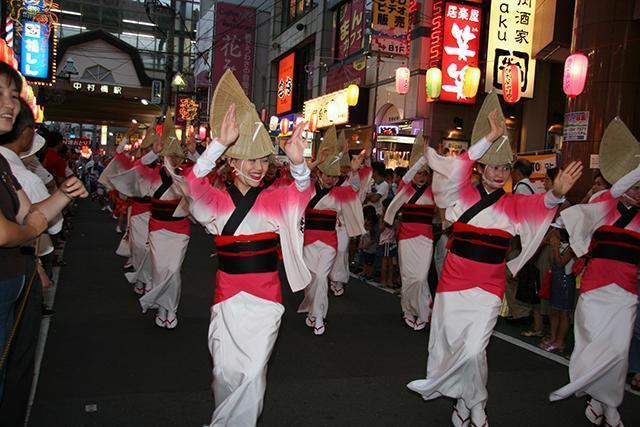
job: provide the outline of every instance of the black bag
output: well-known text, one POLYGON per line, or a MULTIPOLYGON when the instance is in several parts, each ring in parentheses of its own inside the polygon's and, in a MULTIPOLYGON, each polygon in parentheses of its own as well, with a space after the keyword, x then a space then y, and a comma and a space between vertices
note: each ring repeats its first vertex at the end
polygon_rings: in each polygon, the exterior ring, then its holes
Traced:
POLYGON ((519 272, 516 277, 518 284, 515 299, 523 303, 534 305, 540 303, 539 293, 540 289, 540 272, 535 263, 535 256, 534 259, 527 262, 519 272))

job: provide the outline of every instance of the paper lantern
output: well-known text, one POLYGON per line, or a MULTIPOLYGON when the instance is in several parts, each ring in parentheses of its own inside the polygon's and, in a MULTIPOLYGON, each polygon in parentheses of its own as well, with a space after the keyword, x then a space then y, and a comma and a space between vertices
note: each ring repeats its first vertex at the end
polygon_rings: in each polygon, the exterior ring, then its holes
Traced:
POLYGON ((289 130, 290 122, 288 118, 285 117, 281 119, 280 124, 280 128, 282 136, 287 134, 289 130))
POLYGON ((514 104, 519 101, 521 97, 520 68, 515 64, 510 64, 503 67, 502 74, 503 97, 506 103, 514 104))
POLYGON ((205 140, 207 136, 207 127, 204 125, 200 125, 199 128, 198 136, 200 140, 205 140))
POLYGON ((155 128, 155 131, 158 136, 161 136, 162 134, 163 129, 163 125, 162 123, 158 123, 155 128))
POLYGON ((277 130, 278 128, 278 126, 279 120, 277 116, 271 116, 269 122, 269 130, 272 132, 277 130))
POLYGON ((266 122, 266 121, 268 117, 268 112, 266 108, 262 108, 260 112, 260 118, 263 123, 266 122))
POLYGON ((481 72, 479 68, 475 67, 468 67, 466 71, 464 76, 463 95, 467 98, 471 98, 475 97, 477 93, 480 80, 481 72))
POLYGON ((395 80, 396 90, 398 94, 404 94, 408 93, 409 89, 410 76, 410 72, 409 68, 405 67, 400 67, 396 69, 396 73, 395 80))
POLYGON ((308 129, 310 132, 314 132, 317 130, 318 124, 318 116, 316 112, 312 113, 309 119, 308 128, 308 129))
POLYGON ((588 67, 588 57, 581 53, 574 53, 565 60, 563 82, 563 92, 569 97, 576 97, 583 92, 586 80, 588 67))
POLYGON ((327 117, 331 122, 335 121, 335 120, 337 116, 337 104, 335 100, 330 100, 332 101, 329 101, 326 108, 327 108, 327 117))
POLYGON ((434 67, 427 70, 426 79, 426 86, 427 96, 432 99, 439 98, 440 96, 442 84, 442 72, 438 67, 434 67))
POLYGON ((182 128, 176 128, 175 130, 176 136, 178 140, 178 141, 182 141, 182 138, 183 132, 182 128))
POLYGON ((350 84, 347 89, 347 102, 348 106, 353 107, 357 105, 359 96, 359 87, 355 84, 350 84))

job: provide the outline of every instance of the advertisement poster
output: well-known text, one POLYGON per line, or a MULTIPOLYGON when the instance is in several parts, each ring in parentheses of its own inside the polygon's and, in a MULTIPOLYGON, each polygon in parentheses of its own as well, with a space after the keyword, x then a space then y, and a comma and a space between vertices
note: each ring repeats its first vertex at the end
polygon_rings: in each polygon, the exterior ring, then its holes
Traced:
POLYGON ((372 35, 370 48, 372 52, 379 52, 389 54, 406 56, 408 53, 408 46, 407 37, 409 30, 409 0, 378 0, 373 2, 372 35))
POLYGON ((280 60, 279 64, 277 89, 276 110, 277 115, 287 113, 292 110, 293 100, 293 83, 294 73, 295 53, 292 53, 280 60))
POLYGON ((565 113, 565 116, 563 132, 563 141, 586 141, 587 137, 589 120, 589 111, 584 111, 582 112, 575 112, 565 113))

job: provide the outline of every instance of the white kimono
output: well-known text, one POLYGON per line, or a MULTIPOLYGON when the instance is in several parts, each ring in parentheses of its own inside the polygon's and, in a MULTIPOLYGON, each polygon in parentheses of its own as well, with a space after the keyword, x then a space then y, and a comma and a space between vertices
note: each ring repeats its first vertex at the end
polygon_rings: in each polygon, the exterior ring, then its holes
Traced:
MULTIPOLYGON (((209 329, 209 347, 213 361, 213 380, 212 385, 216 406, 211 422, 211 426, 255 426, 262 409, 266 382, 267 364, 277 337, 284 308, 281 302, 281 290, 277 271, 236 274, 225 272, 219 267, 216 273, 216 285, 209 329)), ((294 292, 302 289, 310 282, 310 275, 302 260, 303 235, 301 225, 304 209, 312 193, 309 184, 310 172, 306 164, 292 165, 291 170, 295 183, 285 187, 262 190, 233 235, 220 235, 236 207, 230 193, 213 187, 205 178, 226 148, 215 139, 198 160, 192 171, 182 180, 175 178, 190 202, 190 211, 193 217, 215 235, 219 260, 227 244, 254 243, 278 235, 288 282, 294 292)), ((244 267, 251 267, 253 262, 244 262, 244 267)))
MULTIPOLYGON (((473 422, 481 426, 485 421, 484 407, 488 398, 486 386, 488 371, 485 350, 498 316, 505 287, 504 258, 511 236, 520 235, 522 243, 522 251, 519 256, 507 263, 514 275, 535 252, 554 216, 559 201, 551 192, 542 195, 526 196, 505 194, 497 202, 481 211, 465 224, 456 221, 465 212, 481 199, 479 190, 472 185, 470 179, 474 164, 491 145, 483 138, 471 147, 468 152, 457 158, 448 158, 440 156, 431 148, 428 153, 428 163, 434 172, 432 188, 437 206, 446 208, 446 219, 455 224, 449 243, 452 251, 456 233, 473 233, 491 241, 490 245, 501 250, 501 261, 491 263, 471 259, 449 252, 446 257, 434 302, 427 365, 427 378, 410 382, 407 387, 428 399, 446 396, 461 400, 471 412, 473 422), (480 419, 473 419, 475 413, 480 419)), ((489 245, 482 245, 484 253, 491 253, 489 245)), ((463 237, 457 240, 465 244, 463 237)))

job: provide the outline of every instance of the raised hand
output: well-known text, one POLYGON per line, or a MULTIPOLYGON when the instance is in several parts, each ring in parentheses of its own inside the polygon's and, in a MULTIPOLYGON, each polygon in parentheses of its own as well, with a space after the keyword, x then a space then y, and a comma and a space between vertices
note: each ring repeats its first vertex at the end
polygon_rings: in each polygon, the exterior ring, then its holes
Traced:
POLYGON ((558 197, 564 197, 582 175, 583 167, 582 163, 578 161, 572 161, 564 170, 562 168, 554 180, 553 185, 553 193, 558 197))
POLYGON ((235 104, 231 104, 226 112, 221 125, 220 134, 218 137, 218 141, 223 145, 227 147, 235 143, 239 136, 239 126, 236 119, 236 108, 235 104))
POLYGON ((485 136, 490 143, 494 141, 504 133, 505 122, 498 119, 498 113, 497 109, 495 109, 489 113, 488 118, 491 128, 490 132, 485 136))
MULTIPOLYGON (((350 164, 351 164, 351 170, 355 172, 359 170, 363 163, 365 159, 366 153, 366 149, 363 149, 358 155, 353 157, 350 164)), ((347 153, 343 155, 349 155, 347 151, 347 153)))
POLYGON ((292 135, 284 144, 282 148, 292 165, 298 165, 304 162, 304 150, 306 147, 306 139, 302 136, 307 124, 306 120, 298 124, 294 129, 292 135))

